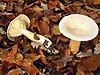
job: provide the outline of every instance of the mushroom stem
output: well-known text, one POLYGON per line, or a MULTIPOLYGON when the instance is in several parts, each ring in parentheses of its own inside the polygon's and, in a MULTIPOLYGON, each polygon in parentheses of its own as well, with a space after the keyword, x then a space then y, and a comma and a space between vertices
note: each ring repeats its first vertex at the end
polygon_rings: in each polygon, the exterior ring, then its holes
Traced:
POLYGON ((81 41, 70 40, 70 44, 69 45, 72 53, 75 54, 79 51, 80 43, 81 41))
POLYGON ((35 39, 34 37, 35 37, 33 32, 31 32, 26 29, 22 29, 22 31, 21 31, 24 36, 25 36, 32 41, 36 42, 40 44, 42 44, 46 41, 45 40, 44 38, 46 38, 38 34, 36 34, 39 39, 40 40, 35 39))

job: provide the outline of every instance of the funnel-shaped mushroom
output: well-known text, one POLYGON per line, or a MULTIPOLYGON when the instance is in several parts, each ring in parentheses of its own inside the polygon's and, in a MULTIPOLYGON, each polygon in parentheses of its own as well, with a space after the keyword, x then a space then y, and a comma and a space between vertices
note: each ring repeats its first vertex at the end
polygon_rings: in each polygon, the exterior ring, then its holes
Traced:
POLYGON ((87 16, 79 14, 74 14, 66 16, 63 18, 62 19, 59 24, 59 28, 61 33, 65 36, 71 39, 70 44, 69 43, 72 53, 75 54, 78 52, 81 40, 82 41, 87 41, 92 39, 96 37, 98 33, 98 27, 94 20, 90 18, 87 16))
POLYGON ((41 45, 42 44, 46 41, 48 41, 48 43, 46 47, 48 47, 53 43, 51 41, 43 36, 42 35, 36 34, 39 39, 40 40, 35 39, 34 37, 34 33, 31 32, 26 29, 28 27, 29 27, 30 24, 30 20, 26 15, 22 14, 20 15, 13 20, 11 22, 9 26, 8 25, 7 34, 7 35, 10 40, 12 36, 13 39, 13 37, 17 37, 21 35, 23 35, 30 39, 32 41, 37 43, 41 45))

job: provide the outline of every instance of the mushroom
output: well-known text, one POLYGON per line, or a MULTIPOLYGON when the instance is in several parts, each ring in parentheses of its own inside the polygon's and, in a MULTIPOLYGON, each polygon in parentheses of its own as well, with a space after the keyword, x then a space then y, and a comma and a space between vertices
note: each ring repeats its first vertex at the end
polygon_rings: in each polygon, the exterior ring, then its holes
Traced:
POLYGON ((38 38, 39 39, 35 39, 35 34, 36 33, 31 32, 26 29, 27 28, 30 26, 30 20, 26 15, 22 14, 18 16, 13 20, 12 20, 8 27, 7 32, 7 36, 9 39, 14 41, 14 38, 22 35, 26 36, 27 38, 34 42, 39 43, 37 44, 41 45, 46 41, 48 41, 48 43, 46 47, 48 47, 53 43, 47 38, 46 38, 43 36, 39 34, 36 34, 36 35, 38 38))
POLYGON ((98 31, 98 27, 94 20, 87 16, 79 14, 73 14, 63 17, 59 24, 59 29, 62 34, 67 37, 71 39, 70 42, 69 46, 71 50, 72 53, 75 54, 79 51, 80 43, 82 41, 87 41, 92 39, 96 37, 98 33, 99 29, 98 31))

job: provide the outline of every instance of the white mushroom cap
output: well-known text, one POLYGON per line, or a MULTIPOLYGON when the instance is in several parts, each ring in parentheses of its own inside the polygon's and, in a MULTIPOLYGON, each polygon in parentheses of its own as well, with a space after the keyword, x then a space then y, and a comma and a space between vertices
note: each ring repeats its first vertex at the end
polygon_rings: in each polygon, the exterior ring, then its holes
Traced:
POLYGON ((13 20, 11 21, 8 27, 7 31, 7 35, 10 40, 15 40, 11 37, 16 37, 22 35, 21 30, 26 28, 27 27, 31 26, 30 25, 30 20, 26 15, 22 14, 18 16, 13 20))
POLYGON ((96 37, 98 33, 99 29, 98 31, 98 27, 94 20, 90 18, 87 16, 79 14, 74 14, 66 16, 63 18, 62 19, 59 24, 59 28, 61 33, 65 36, 73 40, 80 41, 87 41, 92 39, 96 37))

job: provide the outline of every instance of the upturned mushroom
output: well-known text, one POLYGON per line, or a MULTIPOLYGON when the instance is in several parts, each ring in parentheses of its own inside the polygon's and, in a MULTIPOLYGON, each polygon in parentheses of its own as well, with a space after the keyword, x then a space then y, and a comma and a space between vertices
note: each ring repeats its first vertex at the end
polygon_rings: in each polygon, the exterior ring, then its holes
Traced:
POLYGON ((96 37, 98 33, 99 29, 98 31, 98 27, 94 20, 87 16, 79 14, 73 14, 63 17, 59 24, 59 29, 62 34, 67 37, 71 39, 70 42, 69 46, 71 50, 72 53, 75 54, 79 51, 80 43, 82 41, 87 41, 92 39, 96 37))
POLYGON ((22 14, 18 16, 13 20, 11 21, 8 27, 7 31, 7 35, 10 40, 14 40, 14 38, 15 38, 22 35, 26 36, 27 38, 34 42, 39 43, 37 44, 41 45, 46 41, 48 41, 48 43, 46 47, 48 47, 53 43, 47 38, 46 38, 43 36, 39 34, 37 34, 36 35, 38 38, 39 39, 35 39, 35 34, 34 36, 35 33, 28 31, 27 29, 30 25, 30 20, 26 15, 22 14))

